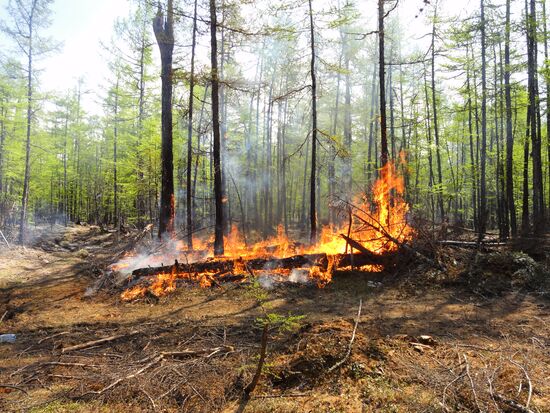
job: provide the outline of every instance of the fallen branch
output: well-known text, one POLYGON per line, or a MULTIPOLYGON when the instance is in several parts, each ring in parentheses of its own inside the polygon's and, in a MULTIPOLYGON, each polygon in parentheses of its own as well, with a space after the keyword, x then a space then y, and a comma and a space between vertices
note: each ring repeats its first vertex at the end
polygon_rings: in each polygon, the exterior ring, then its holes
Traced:
POLYGON ((480 243, 471 241, 451 240, 440 240, 436 242, 441 245, 444 245, 452 247, 458 247, 465 248, 480 249, 487 250, 493 247, 500 247, 505 246, 510 244, 505 242, 491 241, 483 241, 480 243))
POLYGON ((532 383, 530 378, 526 370, 522 365, 518 363, 513 360, 509 359, 510 362, 515 365, 522 370, 528 383, 528 396, 525 407, 529 409, 530 402, 532 397, 533 389, 532 383))
POLYGON ((155 365, 159 362, 164 358, 162 354, 152 359, 152 361, 143 367, 137 370, 136 371, 116 380, 109 385, 98 391, 92 391, 88 392, 81 396, 82 397, 88 394, 92 394, 101 395, 107 391, 111 389, 123 381, 136 377, 155 365))
POLYGON ((354 340, 355 340, 356 332, 360 318, 361 314, 362 306, 362 300, 360 300, 359 303, 359 307, 352 334, 348 347, 347 351, 344 357, 339 361, 329 368, 328 371, 330 373, 344 364, 347 360, 350 357, 354 340))
POLYGON ((206 358, 209 358, 221 352, 226 353, 234 352, 235 350, 233 346, 225 345, 222 346, 211 348, 196 350, 185 350, 169 352, 163 352, 160 354, 164 357, 182 358, 196 356, 204 354, 207 354, 206 358))
POLYGON ((534 411, 524 406, 513 400, 507 398, 503 396, 498 393, 495 393, 494 396, 495 400, 499 401, 507 405, 512 408, 521 413, 535 413, 534 411))
POLYGON ((66 353, 72 351, 84 349, 96 346, 102 344, 110 342, 125 337, 129 337, 134 335, 139 334, 139 331, 132 331, 132 332, 125 334, 116 335, 101 339, 86 342, 68 347, 62 348, 61 353, 66 353))
POLYGON ((463 356, 465 363, 465 368, 466 374, 470 382, 471 387, 477 409, 477 411, 482 411, 479 404, 477 395, 474 384, 473 379, 470 373, 470 369, 469 364, 467 358, 465 354, 463 354, 463 356))
POLYGON ((0 234, 7 246, 9 250, 10 248, 11 250, 11 247, 8 241, 0 229, 0 234))
POLYGON ((20 387, 14 385, 6 384, 0 384, 0 388, 12 389, 17 390, 24 393, 24 394, 28 396, 29 395, 27 391, 24 389, 20 387))
POLYGON ((42 344, 43 342, 59 336, 69 334, 69 331, 63 331, 41 339, 36 343, 38 344, 42 344))

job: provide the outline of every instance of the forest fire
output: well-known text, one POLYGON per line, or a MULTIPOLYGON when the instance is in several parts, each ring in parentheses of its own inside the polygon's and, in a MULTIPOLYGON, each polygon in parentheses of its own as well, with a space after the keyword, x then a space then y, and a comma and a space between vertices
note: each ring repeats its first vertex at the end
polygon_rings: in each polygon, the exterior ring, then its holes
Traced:
MULTIPOLYGON (((139 280, 146 276, 149 283, 140 282, 122 293, 121 299, 128 301, 150 294, 159 297, 175 291, 178 280, 191 282, 204 288, 226 281, 243 281, 251 277, 266 276, 284 280, 316 283, 319 288, 331 282, 333 270, 355 267, 365 271, 378 272, 384 270, 384 258, 398 251, 399 247, 410 240, 415 232, 407 223, 408 205, 403 198, 404 182, 393 163, 387 163, 379 172, 379 177, 372 186, 371 201, 365 196, 356 198, 353 202, 344 202, 349 221, 337 227, 324 227, 317 243, 311 246, 306 246, 289 238, 280 225, 275 236, 250 245, 235 225, 224 239, 225 253, 224 257, 214 257, 211 247, 211 239, 207 242, 195 241, 196 249, 208 252, 202 256, 181 248, 183 243, 176 243, 176 256, 185 256, 186 265, 176 262, 172 266, 150 267, 175 259, 169 254, 154 254, 139 261, 142 267, 133 271, 131 280, 139 280)), ((112 266, 113 271, 124 271, 136 257, 128 256, 112 266)))

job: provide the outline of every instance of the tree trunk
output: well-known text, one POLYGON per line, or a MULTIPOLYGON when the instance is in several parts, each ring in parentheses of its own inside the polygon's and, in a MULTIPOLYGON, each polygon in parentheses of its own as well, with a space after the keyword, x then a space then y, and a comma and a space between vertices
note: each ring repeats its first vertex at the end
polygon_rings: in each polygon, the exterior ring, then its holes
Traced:
POLYGON ((380 120, 381 142, 381 166, 383 166, 387 163, 388 159, 387 125, 386 113, 385 74, 385 61, 384 57, 385 48, 384 43, 385 39, 384 28, 384 20, 385 16, 384 7, 384 0, 378 0, 378 28, 379 50, 379 86, 380 108, 380 120))
POLYGON ((530 124, 530 131, 532 146, 533 186, 533 229, 536 235, 543 232, 545 224, 542 167, 540 124, 540 112, 538 91, 537 68, 537 24, 535 0, 530 0, 530 6, 527 15, 528 73, 529 107, 531 113, 530 124))
POLYGON ((431 83, 432 95, 433 117, 433 122, 436 156, 437 174, 438 182, 437 193, 438 207, 441 221, 443 222, 445 218, 445 210, 443 200, 443 187, 442 172, 439 137, 439 128, 437 110, 437 103, 435 81, 435 43, 437 11, 437 1, 434 8, 431 42, 431 83))
POLYGON ((25 162, 24 179, 20 220, 19 230, 19 242, 24 244, 26 225, 29 192, 30 170, 31 137, 32 127, 33 95, 32 87, 33 51, 33 23, 34 25, 33 19, 35 8, 35 3, 33 3, 28 19, 28 23, 29 35, 28 40, 29 44, 27 58, 28 56, 27 67, 27 104, 26 127, 25 162))
POLYGON ((504 74, 505 90, 506 120, 506 196, 510 221, 510 226, 512 238, 517 236, 517 226, 513 184, 513 148, 514 140, 512 126, 512 105, 510 79, 511 75, 510 66, 510 0, 506 0, 506 15, 505 38, 505 70, 504 74))
POLYGON ((530 229, 529 218, 529 149, 530 125, 532 121, 531 112, 528 108, 527 112, 527 116, 525 136, 524 146, 523 167, 523 177, 522 208, 522 217, 521 230, 522 236, 528 235, 530 229))
POLYGON ((167 11, 166 17, 164 16, 159 2, 158 12, 153 22, 153 28, 161 54, 162 106, 162 137, 161 160, 162 175, 161 180, 161 191, 158 238, 162 238, 166 234, 172 236, 174 232, 175 202, 174 195, 173 160, 172 119, 172 66, 174 42, 173 21, 173 0, 168 0, 167 11))
POLYGON ((311 73, 312 113, 312 122, 311 155, 310 197, 310 242, 315 243, 317 236, 317 226, 316 203, 316 168, 317 128, 317 91, 315 65, 315 42, 312 7, 312 0, 308 0, 309 8, 310 29, 311 63, 311 73))
POLYGON ((217 56, 217 39, 216 35, 217 31, 216 0, 210 0, 210 18, 211 52, 211 72, 212 92, 211 96, 212 104, 213 149, 214 185, 215 209, 215 229, 214 252, 216 256, 224 255, 224 242, 223 238, 224 228, 224 218, 222 184, 221 155, 220 152, 220 131, 219 108, 219 86, 217 56))
POLYGON ((113 197, 114 201, 113 206, 113 218, 114 228, 118 230, 119 228, 119 218, 118 197, 117 166, 117 156, 118 134, 118 116, 119 108, 118 104, 119 96, 119 75, 117 72, 117 78, 114 92, 115 96, 114 105, 114 117, 113 140, 113 197))
POLYGON ((188 118, 187 133, 188 137, 187 146, 187 165, 186 188, 186 208, 187 246, 189 250, 193 250, 193 214, 192 191, 192 153, 193 117, 194 89, 195 81, 194 77, 195 61, 196 32, 197 30, 197 0, 194 0, 194 10, 192 36, 191 61, 191 67, 189 91, 189 99, 188 118))
POLYGON ((481 241, 485 235, 487 223, 487 200, 486 177, 487 138, 487 125, 486 102, 487 89, 486 86, 486 36, 484 0, 481 0, 480 4, 481 10, 481 19, 480 23, 481 33, 481 73, 482 79, 481 84, 482 92, 481 115, 482 138, 481 141, 480 174, 480 200, 479 223, 478 241, 481 241))

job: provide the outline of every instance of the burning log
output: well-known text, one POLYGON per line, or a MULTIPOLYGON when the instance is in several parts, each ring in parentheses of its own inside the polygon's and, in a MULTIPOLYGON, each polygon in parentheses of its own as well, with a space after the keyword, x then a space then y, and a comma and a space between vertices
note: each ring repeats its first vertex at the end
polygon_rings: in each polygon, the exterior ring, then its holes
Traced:
MULTIPOLYGON (((327 271, 331 259, 336 263, 335 268, 343 268, 353 265, 359 267, 366 265, 387 265, 395 260, 397 254, 393 253, 378 255, 371 252, 368 254, 362 253, 328 255, 324 253, 297 255, 285 258, 258 258, 245 260, 241 259, 213 259, 206 261, 186 264, 175 261, 174 265, 155 267, 141 268, 133 271, 130 281, 138 279, 142 277, 155 276, 159 274, 184 273, 197 273, 220 274, 234 273, 240 271, 275 270, 287 270, 316 267, 323 271, 327 271)), ((235 273, 234 277, 224 274, 223 281, 235 281, 235 277, 242 279, 235 273)))

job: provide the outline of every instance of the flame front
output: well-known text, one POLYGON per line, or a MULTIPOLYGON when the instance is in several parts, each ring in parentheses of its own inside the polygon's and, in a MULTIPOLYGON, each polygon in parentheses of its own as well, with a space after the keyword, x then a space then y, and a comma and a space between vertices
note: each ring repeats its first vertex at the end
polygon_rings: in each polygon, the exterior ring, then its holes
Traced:
MULTIPOLYGON (((337 256, 351 250, 341 234, 347 235, 372 253, 380 255, 397 250, 401 244, 405 243, 413 237, 414 232, 407 222, 407 215, 409 208, 403 197, 405 187, 403 177, 398 174, 395 165, 389 162, 379 170, 379 178, 373 183, 371 201, 365 196, 357 197, 351 202, 347 203, 347 221, 336 227, 332 226, 323 227, 317 244, 307 247, 288 238, 282 226, 277 227, 277 235, 251 245, 244 238, 236 225, 232 226, 230 233, 224 238, 225 256, 216 259, 233 260, 233 274, 243 274, 258 275, 265 272, 288 278, 291 271, 284 269, 253 271, 246 268, 243 259, 264 258, 284 258, 300 254, 311 254, 326 253, 329 261, 326 272, 316 265, 306 269, 309 273, 309 279, 315 281, 320 288, 331 282, 333 268, 338 267, 337 256)), ((202 288, 211 286, 215 277, 220 278, 226 274, 194 273, 178 273, 175 266, 171 273, 159 273, 148 287, 138 285, 122 293, 121 298, 128 301, 146 295, 148 291, 158 297, 174 291, 176 287, 176 280, 182 279, 198 283, 202 288)), ((379 272, 384 269, 381 265, 361 266, 361 270, 379 272)), ((194 239, 194 244, 204 251, 212 241, 205 243, 194 239)), ((155 257, 154 262, 170 262, 169 256, 155 257)), ((183 250, 183 242, 179 247, 181 253, 185 253, 188 259, 192 257, 192 253, 183 250)), ((127 265, 123 260, 115 269, 127 265)), ((210 251, 208 255, 211 259, 214 254, 210 251)))

